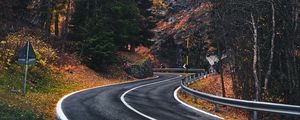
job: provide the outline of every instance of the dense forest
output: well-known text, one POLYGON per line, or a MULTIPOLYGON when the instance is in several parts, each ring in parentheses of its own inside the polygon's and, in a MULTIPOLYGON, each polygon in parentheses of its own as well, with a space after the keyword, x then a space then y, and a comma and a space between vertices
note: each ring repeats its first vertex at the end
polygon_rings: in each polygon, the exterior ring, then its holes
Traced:
POLYGON ((154 29, 158 32, 154 39, 160 43, 153 46, 153 51, 158 51, 157 56, 163 58, 171 66, 177 66, 183 63, 184 55, 186 54, 185 45, 188 38, 191 42, 191 47, 189 52, 190 58, 190 67, 195 68, 207 68, 208 64, 206 57, 212 55, 217 55, 221 60, 218 65, 221 73, 231 75, 236 97, 238 98, 251 100, 281 102, 292 104, 300 104, 298 100, 299 96, 299 72, 300 68, 299 55, 300 44, 299 35, 299 3, 297 0, 291 1, 258 1, 254 0, 250 1, 233 0, 227 1, 196 1, 182 0, 184 1, 169 2, 167 13, 163 21, 158 22, 158 26, 154 29), (177 62, 168 62, 177 58, 177 62), (172 56, 168 56, 165 54, 172 54, 172 56))
POLYGON ((300 48, 299 23, 299 0, 287 1, 283 0, 279 1, 274 0, 272 1, 233 1, 212 1, 213 7, 213 11, 212 15, 213 19, 212 24, 213 29, 212 38, 216 43, 224 47, 219 47, 219 54, 228 54, 228 60, 224 60, 223 64, 227 66, 233 78, 234 88, 236 96, 245 99, 255 99, 259 101, 264 101, 281 102, 299 105, 299 84, 300 80, 299 75, 300 66, 299 52, 300 48))
POLYGON ((123 63, 130 65, 147 58, 149 56, 135 54, 135 50, 138 46, 149 47, 153 43, 147 40, 154 36, 151 30, 155 25, 156 19, 150 8, 159 3, 155 3, 147 0, 130 0, 126 1, 120 0, 1 0, 0 3, 0 119, 8 117, 17 117, 21 119, 32 119, 36 118, 55 119, 53 111, 56 103, 61 96, 80 89, 109 84, 136 79, 131 76, 126 74, 123 63), (30 41, 35 51, 37 59, 36 64, 30 65, 28 71, 27 90, 28 92, 24 98, 20 97, 22 92, 25 66, 17 63, 19 50, 25 45, 26 41, 30 41), (20 117, 21 113, 24 117, 20 117))
POLYGON ((116 63, 115 53, 119 50, 129 50, 134 52, 134 49, 139 45, 143 45, 148 46, 152 44, 147 40, 153 36, 150 30, 154 23, 149 22, 148 17, 153 15, 148 9, 152 6, 152 3, 146 0, 137 1, 133 0, 127 1, 115 0, 111 1, 103 0, 90 0, 84 1, 62 0, 29 0, 21 1, 15 0, 13 5, 11 1, 4 1, 0 2, 1 8, 2 26, 2 36, 10 32, 9 30, 17 31, 25 27, 30 29, 35 28, 41 29, 44 34, 44 37, 51 37, 50 43, 63 51, 76 52, 81 60, 90 66, 95 68, 102 64, 111 64, 116 63))

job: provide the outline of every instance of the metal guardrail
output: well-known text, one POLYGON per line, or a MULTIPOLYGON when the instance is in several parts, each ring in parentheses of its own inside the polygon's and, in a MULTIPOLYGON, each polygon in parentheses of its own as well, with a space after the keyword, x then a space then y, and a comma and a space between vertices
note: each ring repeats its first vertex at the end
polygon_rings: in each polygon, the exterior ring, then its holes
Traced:
MULTIPOLYGON (((264 102, 253 101, 236 99, 223 97, 210 94, 198 91, 188 87, 185 82, 185 79, 182 79, 181 83, 181 87, 184 92, 193 96, 196 98, 201 98, 205 100, 209 101, 213 103, 234 107, 252 110, 254 111, 258 111, 271 112, 285 114, 300 116, 300 106, 294 105, 280 104, 276 103, 264 102)), ((198 80, 200 80, 207 76, 208 75, 201 74, 197 74, 191 75, 189 76, 188 85, 198 80)))
MULTIPOLYGON (((183 68, 153 68, 153 71, 156 72, 184 72, 187 70, 183 68)), ((188 71, 192 73, 196 73, 205 72, 205 70, 203 69, 188 69, 188 71)))

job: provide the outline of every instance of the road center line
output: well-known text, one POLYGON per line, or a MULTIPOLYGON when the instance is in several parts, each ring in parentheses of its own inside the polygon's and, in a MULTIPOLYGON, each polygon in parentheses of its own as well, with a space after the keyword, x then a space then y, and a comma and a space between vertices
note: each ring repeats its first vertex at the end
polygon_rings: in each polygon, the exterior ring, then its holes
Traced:
POLYGON ((155 77, 143 79, 131 81, 128 81, 114 84, 110 84, 96 87, 84 89, 82 90, 76 91, 66 95, 58 101, 56 108, 56 119, 59 120, 68 120, 68 119, 64 113, 62 107, 62 102, 68 97, 72 95, 83 91, 95 89, 105 87, 119 85, 123 84, 132 83, 139 82, 151 79, 156 79, 160 77, 158 76, 153 76, 155 77))
POLYGON ((145 114, 137 110, 128 104, 125 100, 125 95, 132 91, 137 89, 140 88, 151 85, 156 84, 163 82, 164 82, 175 79, 182 77, 182 75, 179 75, 179 76, 172 78, 161 81, 151 83, 138 86, 128 90, 122 94, 120 98, 122 102, 125 106, 133 111, 138 114, 142 116, 151 120, 156 120, 156 119, 145 114))

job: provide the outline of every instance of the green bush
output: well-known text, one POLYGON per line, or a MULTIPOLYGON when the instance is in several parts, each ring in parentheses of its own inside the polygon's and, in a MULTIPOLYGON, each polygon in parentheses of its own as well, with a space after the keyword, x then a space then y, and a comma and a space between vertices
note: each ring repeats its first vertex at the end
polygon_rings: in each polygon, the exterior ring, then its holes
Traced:
POLYGON ((35 92, 49 92, 60 84, 58 80, 55 80, 60 78, 60 75, 53 72, 50 68, 51 64, 57 57, 56 51, 42 39, 42 37, 29 33, 24 30, 16 33, 10 34, 3 40, 0 40, 0 87, 10 91, 20 91, 22 88, 24 77, 24 72, 25 66, 17 63, 17 55, 20 49, 25 45, 26 41, 30 41, 32 44, 36 54, 37 58, 37 62, 33 65, 29 65, 28 73, 27 86, 27 90, 35 92))
POLYGON ((107 64, 111 64, 116 62, 115 48, 115 44, 112 41, 112 33, 104 32, 100 32, 96 35, 91 37, 87 40, 88 47, 82 52, 86 55, 83 56, 84 60, 83 60, 86 64, 95 69, 99 68, 99 66, 106 66, 107 64))
POLYGON ((140 65, 147 61, 149 58, 150 60, 150 56, 147 56, 145 57, 141 60, 138 61, 133 64, 134 65, 140 65))
MULTIPOLYGON (((34 65, 30 65, 29 67, 27 81, 27 91, 34 92, 54 92, 55 89, 63 84, 62 81, 57 80, 61 78, 60 74, 56 73, 53 72, 50 68, 44 67, 39 67, 34 65)), ((15 64, 12 64, 9 69, 8 69, 0 74, 0 88, 4 88, 5 89, 11 91, 21 90, 23 86, 24 74, 24 64, 23 66, 15 64)))
POLYGON ((21 109, 16 107, 12 107, 1 102, 0 103, 0 119, 3 120, 43 120, 43 117, 41 116, 36 116, 32 111, 26 110, 21 109))

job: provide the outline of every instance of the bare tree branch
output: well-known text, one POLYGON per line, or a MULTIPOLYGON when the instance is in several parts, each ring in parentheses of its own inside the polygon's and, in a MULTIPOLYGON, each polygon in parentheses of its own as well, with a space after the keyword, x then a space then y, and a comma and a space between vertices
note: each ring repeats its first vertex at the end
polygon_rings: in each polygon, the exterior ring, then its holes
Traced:
POLYGON ((257 58, 258 54, 257 54, 259 49, 258 46, 257 34, 257 30, 256 23, 254 18, 253 13, 251 13, 251 17, 253 29, 253 34, 254 44, 253 48, 254 47, 253 63, 252 67, 253 69, 253 73, 255 81, 256 95, 256 100, 259 101, 260 99, 260 82, 258 78, 257 71, 257 67, 256 69, 257 63, 257 58))
POLYGON ((274 4, 275 3, 271 2, 272 10, 272 31, 271 46, 270 55, 268 67, 268 70, 265 77, 264 88, 266 91, 267 87, 270 74, 271 76, 272 66, 274 53, 274 49, 275 45, 274 46, 275 34, 275 26, 276 28, 275 24, 276 26, 275 19, 275 9, 274 4))

